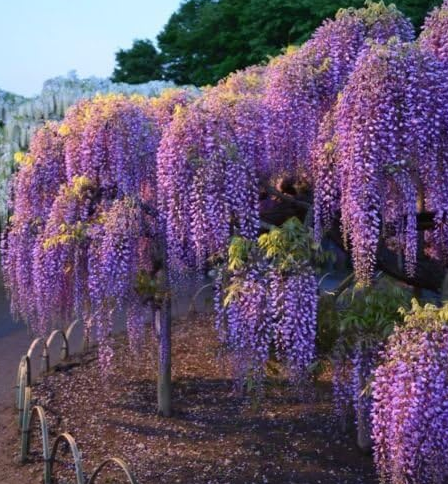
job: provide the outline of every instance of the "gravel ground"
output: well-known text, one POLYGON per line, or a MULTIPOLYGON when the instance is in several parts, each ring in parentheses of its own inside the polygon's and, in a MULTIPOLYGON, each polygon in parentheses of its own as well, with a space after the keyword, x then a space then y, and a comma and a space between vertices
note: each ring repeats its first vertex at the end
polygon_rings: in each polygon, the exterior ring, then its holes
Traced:
MULTIPOLYGON (((83 456, 84 471, 89 475, 103 458, 113 455, 121 456, 131 465, 141 484, 163 483, 208 484, 292 483, 303 484, 377 484, 371 457, 361 454, 356 448, 353 435, 342 434, 331 412, 329 375, 325 373, 318 383, 314 401, 302 404, 296 397, 296 392, 286 384, 280 373, 270 378, 266 394, 259 402, 235 395, 227 363, 216 358, 218 347, 209 317, 178 321, 174 327, 173 362, 173 392, 174 416, 168 420, 156 416, 156 397, 154 348, 150 337, 139 358, 131 358, 124 338, 117 339, 113 374, 105 383, 99 371, 93 354, 85 356, 81 365, 55 372, 33 388, 34 401, 43 404, 47 411, 52 441, 60 431, 70 431, 75 437, 83 456)), ((42 469, 37 452, 40 447, 38 431, 32 443, 32 462, 26 466, 10 466, 10 470, 26 480, 0 480, 1 484, 37 483, 42 469)), ((59 484, 73 482, 69 453, 58 463, 59 484)), ((6 451, 14 460, 18 445, 16 433, 6 451)), ((104 475, 101 482, 122 483, 117 474, 104 475)))
MULTIPOLYGON (((47 412, 52 442, 61 430, 74 434, 82 454, 85 473, 89 475, 101 460, 112 455, 122 456, 131 465, 141 484, 164 483, 230 483, 371 484, 377 483, 371 457, 362 455, 356 448, 353 435, 342 434, 331 412, 329 376, 325 375, 318 383, 315 402, 299 403, 294 392, 279 375, 271 378, 265 397, 259 403, 235 394, 226 362, 216 358, 219 348, 209 317, 181 319, 174 326, 173 363, 173 390, 174 416, 168 420, 156 417, 155 349, 150 336, 139 358, 131 357, 125 338, 117 338, 113 374, 106 382, 98 371, 95 353, 86 354, 73 365, 62 367, 33 387, 34 403, 43 404, 47 412)), ((38 430, 32 444, 31 462, 23 466, 18 463, 19 437, 13 405, 13 389, 19 359, 26 352, 31 340, 24 327, 14 324, 8 310, 8 304, 0 287, 0 484, 34 484, 42 481, 42 467, 38 453, 41 448, 38 430)), ((57 465, 59 478, 58 484, 74 482, 68 453, 57 465)), ((185 314, 191 299, 190 293, 175 308, 176 314, 185 314)), ((112 473, 104 475, 100 482, 121 483, 122 479, 112 473)), ((206 294, 199 301, 199 311, 209 306, 204 300, 211 296, 206 294)), ((330 286, 335 285, 340 278, 324 281, 330 286)))

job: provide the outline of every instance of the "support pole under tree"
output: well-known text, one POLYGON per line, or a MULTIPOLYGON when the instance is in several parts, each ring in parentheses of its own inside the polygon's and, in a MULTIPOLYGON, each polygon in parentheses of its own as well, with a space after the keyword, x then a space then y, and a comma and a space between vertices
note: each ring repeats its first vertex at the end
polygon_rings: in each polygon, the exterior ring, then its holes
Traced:
POLYGON ((170 417, 172 413, 171 406, 171 339, 172 309, 171 286, 169 278, 167 246, 167 242, 165 236, 166 229, 164 221, 158 217, 158 215, 149 204, 143 204, 142 207, 146 212, 159 221, 159 235, 157 239, 159 247, 159 251, 154 264, 158 269, 154 274, 158 289, 154 300, 155 306, 155 327, 158 350, 158 356, 157 361, 158 365, 157 384, 157 414, 164 417, 170 417))
MULTIPOLYGON (((361 392, 357 397, 357 444, 361 451, 365 453, 371 452, 373 445, 370 410, 371 406, 369 403, 369 396, 364 393, 368 383, 368 379, 365 374, 365 369, 362 362, 357 368, 359 383, 359 388, 361 392)), ((367 350, 362 350, 361 358, 361 362, 365 361, 368 369, 369 354, 363 352, 367 350)))
MULTIPOLYGON (((369 405, 364 405, 362 399, 367 397, 362 396, 358 397, 357 422, 357 444, 361 451, 365 453, 371 452, 373 444, 371 433, 371 427, 370 420, 371 422, 370 410, 369 405)), ((364 385, 365 381, 364 379, 363 383, 364 385)))
POLYGON ((157 392, 158 414, 164 417, 171 417, 171 305, 169 296, 165 296, 160 307, 156 313, 156 331, 158 342, 158 371, 157 392))

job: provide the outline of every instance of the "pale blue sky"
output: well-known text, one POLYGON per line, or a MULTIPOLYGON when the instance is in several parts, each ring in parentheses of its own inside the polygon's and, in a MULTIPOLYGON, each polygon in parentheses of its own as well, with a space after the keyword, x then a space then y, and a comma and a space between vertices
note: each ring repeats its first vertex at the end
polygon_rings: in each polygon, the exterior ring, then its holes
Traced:
POLYGON ((0 0, 0 89, 30 96, 39 93, 45 79, 64 74, 75 69, 80 77, 88 77, 94 75, 100 77, 110 77, 114 66, 114 53, 120 48, 129 48, 135 38, 148 38, 154 40, 171 15, 180 6, 181 0, 0 0))

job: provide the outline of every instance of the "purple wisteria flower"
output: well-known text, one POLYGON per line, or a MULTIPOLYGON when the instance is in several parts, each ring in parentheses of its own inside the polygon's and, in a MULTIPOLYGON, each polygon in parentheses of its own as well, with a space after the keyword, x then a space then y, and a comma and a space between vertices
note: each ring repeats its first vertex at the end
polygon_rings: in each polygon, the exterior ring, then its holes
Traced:
POLYGON ((405 327, 396 329, 395 333, 391 336, 383 353, 381 365, 376 369, 373 385, 373 405, 372 414, 375 461, 382 482, 393 484, 444 484, 448 478, 448 459, 446 451, 448 447, 448 329, 443 310, 420 309, 416 314, 411 314, 405 327))

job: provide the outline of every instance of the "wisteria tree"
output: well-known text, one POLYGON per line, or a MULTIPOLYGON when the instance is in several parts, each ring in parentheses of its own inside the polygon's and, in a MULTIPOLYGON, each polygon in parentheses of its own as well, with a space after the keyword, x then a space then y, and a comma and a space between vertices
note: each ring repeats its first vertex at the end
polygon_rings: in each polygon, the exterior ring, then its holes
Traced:
MULTIPOLYGON (((227 260, 227 249, 233 236, 243 237, 243 246, 255 244, 260 230, 264 230, 267 222, 273 223, 284 222, 291 211, 284 208, 289 204, 308 226, 312 220, 312 197, 297 190, 296 185, 317 187, 315 220, 320 221, 320 214, 326 212, 325 221, 331 224, 336 217, 338 200, 328 209, 326 205, 330 199, 325 193, 321 202, 318 195, 327 188, 336 198, 340 196, 338 166, 331 169, 332 157, 324 156, 328 146, 329 133, 319 130, 321 121, 332 134, 338 94, 343 90, 356 66, 358 57, 369 51, 373 42, 383 45, 392 37, 406 41, 414 40, 413 26, 392 6, 370 3, 363 9, 342 11, 335 20, 326 22, 305 45, 273 60, 266 68, 253 68, 236 74, 207 90, 200 99, 176 113, 163 135, 158 155, 159 204, 161 212, 166 214, 167 244, 170 269, 173 277, 184 270, 204 268, 211 256, 227 260), (289 194, 283 193, 286 177, 291 180, 289 194), (279 218, 272 215, 272 208, 280 213, 279 218), (334 172, 334 176, 328 177, 329 170, 334 172)), ((260 370, 265 363, 281 321, 268 315, 274 292, 263 289, 267 284, 291 289, 284 297, 298 301, 297 291, 307 293, 297 278, 295 283, 280 282, 284 276, 272 260, 256 251, 257 256, 248 256, 247 264, 224 280, 224 288, 219 287, 217 300, 222 302, 222 292, 230 291, 236 282, 244 288, 225 310, 218 311, 225 321, 227 344, 247 360, 240 367, 260 370)), ((294 351, 306 353, 305 345, 311 345, 291 330, 291 347, 296 346, 294 351)), ((300 317, 300 308, 295 307, 296 317, 288 322, 296 329, 307 320, 300 317)), ((282 300, 281 306, 286 309, 288 302, 282 300)), ((316 222, 315 231, 321 230, 316 222)), ((307 270, 302 266, 305 279, 307 270)))
MULTIPOLYGON (((395 37, 384 43, 373 43, 360 52, 345 86, 341 91, 336 102, 323 118, 311 154, 314 172, 314 227, 317 240, 327 231, 351 253, 357 280, 364 285, 374 284, 374 274, 379 265, 394 276, 415 286, 440 290, 446 266, 446 149, 448 129, 447 95, 448 91, 446 64, 443 57, 445 6, 430 16, 419 43, 403 42, 395 37), (342 235, 338 235, 340 222, 342 235)), ((396 318, 392 312, 383 320, 392 292, 386 295, 382 307, 376 307, 370 290, 365 290, 360 303, 363 315, 344 328, 351 338, 351 348, 341 348, 349 362, 341 367, 338 359, 334 378, 337 403, 353 400, 357 411, 358 430, 369 428, 371 399, 359 397, 366 392, 364 383, 371 379, 376 366, 381 360, 381 350, 396 318), (370 311, 376 312, 377 322, 366 326, 357 335, 357 327, 370 311), (364 424, 360 419, 362 407, 367 411, 364 424), (383 328, 381 321, 389 323, 383 328)), ((405 468, 393 471, 400 452, 406 453, 405 447, 395 442, 387 448, 388 457, 380 456, 383 473, 388 465, 388 477, 383 482, 424 482, 418 479, 407 481, 405 468)), ((385 428, 401 404, 389 395, 381 402, 385 428)), ((410 418, 397 422, 397 438, 412 423, 410 418)), ((370 440, 368 432, 363 440, 367 448, 370 440)), ((429 459, 422 466, 428 473, 429 459)), ((387 353, 384 366, 389 364, 387 353)))
POLYGON ((159 413, 170 414, 170 294, 165 266, 165 244, 163 222, 157 212, 156 173, 156 154, 163 125, 168 123, 175 106, 187 103, 192 95, 186 91, 170 91, 156 99, 111 95, 80 102, 70 110, 62 124, 47 124, 35 134, 28 154, 20 154, 16 157, 21 166, 13 182, 11 202, 13 215, 3 240, 3 268, 14 314, 29 323, 36 334, 45 335, 52 329, 78 319, 83 321, 86 336, 96 331, 99 342, 99 360, 105 374, 110 366, 112 351, 110 339, 113 321, 119 313, 125 313, 131 348, 138 349, 151 308, 159 315, 159 378, 158 397, 159 413))
MULTIPOLYGON (((284 359, 292 377, 301 380, 315 357, 317 288, 315 273, 316 243, 328 235, 351 254, 357 280, 367 287, 379 266, 412 285, 439 289, 447 261, 448 105, 448 69, 445 57, 446 3, 429 17, 422 38, 415 43, 412 25, 393 7, 369 2, 364 9, 343 11, 320 27, 309 42, 271 61, 266 67, 253 67, 226 78, 194 100, 184 91, 176 91, 156 100, 110 96, 75 105, 61 125, 48 124, 36 134, 29 153, 17 157, 22 166, 14 181, 11 202, 13 214, 4 242, 3 266, 15 313, 29 322, 37 333, 46 333, 52 326, 79 318, 84 321, 87 334, 95 328, 100 341, 100 363, 107 372, 112 353, 109 337, 113 318, 125 311, 132 348, 138 346, 151 306, 157 310, 159 334, 159 412, 170 414, 170 293, 188 271, 200 274, 217 262, 221 266, 215 281, 216 322, 222 338, 233 355, 238 377, 261 379, 270 356, 284 359)), ((367 333, 360 331, 351 356, 355 373, 350 395, 357 406, 360 389, 372 374, 384 341, 374 334, 372 347, 360 344, 367 333)), ((402 452, 382 439, 379 430, 376 449, 402 452)))
MULTIPOLYGON (((387 342, 374 375, 372 421, 373 425, 374 455, 381 482, 394 484, 443 483, 448 477, 446 454, 448 429, 448 409, 446 404, 448 385, 446 370, 448 317, 446 303, 441 309, 428 303, 423 307, 414 299, 410 311, 401 310, 405 323, 397 326, 387 342)), ((401 235, 402 244, 407 237, 413 253, 417 245, 442 267, 446 266, 446 166, 447 109, 446 96, 448 92, 446 65, 448 4, 445 0, 441 8, 435 9, 428 17, 417 47, 401 47, 400 58, 406 60, 406 66, 401 70, 409 76, 400 76, 408 86, 416 83, 407 97, 407 105, 412 106, 411 97, 418 101, 409 113, 401 112, 401 120, 395 124, 395 132, 405 136, 405 142, 411 150, 419 149, 414 157, 408 155, 402 162, 402 168, 389 174, 389 178, 407 176, 406 186, 390 195, 392 211, 397 205, 396 194, 403 200, 402 205, 409 205, 404 223, 415 225, 415 212, 429 214, 430 218, 422 228, 426 228, 424 237, 416 237, 415 228, 407 228, 405 237, 401 226, 394 232, 401 235), (430 125, 427 132, 423 126, 424 118, 430 125), (412 194, 414 201, 408 202, 406 193, 412 194), (406 113, 410 127, 406 130, 406 113)), ((383 142, 380 146, 388 149, 392 144, 383 142)), ((444 284, 442 299, 446 298, 446 284, 444 284)), ((408 265, 410 259, 412 269, 414 257, 408 255, 408 265)))

